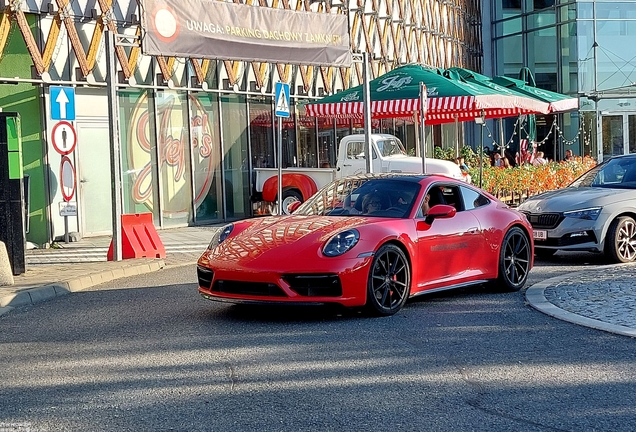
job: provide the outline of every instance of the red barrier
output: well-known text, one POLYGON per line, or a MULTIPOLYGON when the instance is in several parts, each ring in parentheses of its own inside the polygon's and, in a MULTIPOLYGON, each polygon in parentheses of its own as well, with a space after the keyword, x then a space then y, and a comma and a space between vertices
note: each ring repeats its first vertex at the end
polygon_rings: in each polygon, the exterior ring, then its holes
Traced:
MULTIPOLYGON (((140 214, 127 214, 121 216, 122 244, 122 259, 141 258, 166 258, 166 253, 165 248, 154 226, 152 218, 152 213, 144 213, 140 214)), ((107 255, 107 260, 112 261, 114 253, 112 240, 107 255)))

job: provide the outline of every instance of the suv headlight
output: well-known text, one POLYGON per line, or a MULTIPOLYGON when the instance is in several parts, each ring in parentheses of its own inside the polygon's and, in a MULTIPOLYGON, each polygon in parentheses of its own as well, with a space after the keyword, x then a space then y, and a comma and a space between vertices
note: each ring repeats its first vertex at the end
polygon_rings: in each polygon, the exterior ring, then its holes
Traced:
POLYGON ((592 208, 565 212, 562 214, 566 217, 582 219, 587 220, 596 220, 601 213, 602 207, 596 207, 592 208))
POLYGON ((342 255, 354 246, 358 242, 359 238, 359 233, 356 229, 351 229, 340 233, 331 238, 325 245, 323 249, 323 254, 328 257, 334 257, 342 255))
POLYGON ((210 250, 217 246, 225 240, 231 233, 234 227, 233 223, 223 227, 214 234, 208 246, 208 250, 210 250))

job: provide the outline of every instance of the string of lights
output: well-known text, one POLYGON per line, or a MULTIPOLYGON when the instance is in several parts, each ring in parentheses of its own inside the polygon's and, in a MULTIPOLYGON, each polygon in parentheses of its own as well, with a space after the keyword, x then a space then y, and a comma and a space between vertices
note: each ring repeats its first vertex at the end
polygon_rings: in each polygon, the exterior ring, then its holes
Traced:
POLYGON ((518 117, 514 125, 512 134, 505 145, 501 145, 493 138, 493 134, 486 122, 485 126, 488 134, 488 138, 492 139, 492 143, 494 147, 500 150, 509 148, 514 139, 517 134, 520 138, 524 136, 531 142, 534 148, 538 148, 547 142, 553 133, 561 140, 565 146, 573 146, 579 139, 583 140, 585 145, 589 146, 591 142, 591 126, 586 132, 585 122, 581 122, 575 136, 570 139, 566 138, 563 130, 558 124, 556 115, 553 122, 544 138, 540 141, 534 140, 530 140, 531 134, 527 129, 528 125, 528 121, 527 116, 523 115, 518 117))

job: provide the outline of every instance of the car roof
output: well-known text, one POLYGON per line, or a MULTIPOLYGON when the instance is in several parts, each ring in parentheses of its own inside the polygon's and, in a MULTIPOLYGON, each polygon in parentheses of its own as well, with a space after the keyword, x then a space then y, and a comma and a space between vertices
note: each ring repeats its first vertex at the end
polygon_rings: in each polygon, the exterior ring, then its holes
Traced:
POLYGON ((623 158, 628 158, 626 159, 632 158, 636 158, 636 153, 631 153, 633 154, 616 155, 609 158, 607 160, 623 158))
POLYGON ((425 174, 407 173, 365 173, 346 177, 346 179, 350 179, 355 180, 360 179, 360 180, 364 179, 368 180, 379 179, 393 179, 402 180, 410 182, 418 183, 427 178, 433 177, 434 175, 425 174))

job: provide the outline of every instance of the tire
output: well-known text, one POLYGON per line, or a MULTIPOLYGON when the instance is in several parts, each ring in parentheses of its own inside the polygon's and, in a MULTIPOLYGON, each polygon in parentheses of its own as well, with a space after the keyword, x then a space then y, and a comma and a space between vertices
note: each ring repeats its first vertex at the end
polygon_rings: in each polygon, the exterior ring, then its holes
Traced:
MULTIPOLYGON (((288 215, 290 214, 287 209, 293 203, 298 201, 303 202, 303 198, 300 192, 294 189, 283 190, 283 195, 282 204, 283 214, 288 215)), ((276 214, 278 214, 278 209, 276 206, 276 214)))
POLYGON ((398 312, 404 305, 410 294, 411 273, 409 261, 403 251, 395 245, 389 244, 385 244, 376 252, 370 269, 367 285, 367 299, 365 307, 370 314, 377 316, 390 316, 398 312))
POLYGON ((519 227, 513 227, 505 235, 501 246, 498 267, 498 277, 496 282, 497 288, 503 291, 512 292, 519 291, 526 283, 531 263, 531 251, 529 238, 525 232, 519 227))
POLYGON ((619 263, 626 263, 636 261, 636 223, 633 218, 627 216, 623 216, 612 221, 605 238, 605 254, 611 261, 619 263))
POLYGON ((546 259, 551 257, 558 251, 555 249, 550 249, 536 248, 536 245, 534 251, 536 256, 542 259, 546 259))

